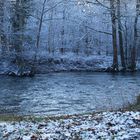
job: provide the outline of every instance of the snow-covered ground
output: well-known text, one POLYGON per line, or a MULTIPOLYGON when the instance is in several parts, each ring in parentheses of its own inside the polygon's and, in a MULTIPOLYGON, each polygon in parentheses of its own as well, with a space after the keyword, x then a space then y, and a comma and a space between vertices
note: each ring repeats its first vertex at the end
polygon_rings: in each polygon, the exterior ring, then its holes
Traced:
POLYGON ((38 71, 40 71, 41 70, 42 72, 47 70, 48 71, 102 71, 102 70, 107 68, 107 67, 111 66, 112 62, 112 58, 111 56, 107 56, 103 55, 104 56, 95 55, 87 57, 88 56, 77 56, 70 54, 69 55, 65 55, 56 57, 48 57, 47 59, 41 58, 40 57, 38 71), (43 69, 40 68, 44 67, 43 68, 43 69))
MULTIPOLYGON (((37 73, 57 72, 64 71, 98 71, 96 72, 104 71, 113 64, 112 63, 113 59, 111 55, 108 56, 104 55, 99 55, 95 54, 88 56, 80 54, 79 56, 72 53, 69 53, 62 55, 59 54, 51 55, 45 53, 41 52, 38 54, 37 61, 38 61, 36 65, 37 68, 36 69, 37 73)), ((7 58, 0 58, 0 74, 6 74, 10 72, 18 73, 19 69, 17 65, 15 63, 14 65, 15 58, 11 55, 12 56, 7 56, 7 58)), ((34 62, 33 57, 34 59, 33 53, 34 55, 33 51, 32 53, 25 53, 27 54, 23 56, 24 61, 25 69, 24 71, 26 72, 30 71, 30 69, 34 62)), ((140 62, 137 61, 137 68, 139 71, 140 67, 140 62)), ((121 64, 120 60, 120 56, 118 56, 119 62, 119 64, 121 64)), ((120 67, 121 69, 121 66, 120 67)))
POLYGON ((0 139, 3 140, 102 140, 135 140, 140 140, 140 112, 104 112, 105 113, 101 113, 82 115, 78 115, 68 116, 58 117, 51 119, 46 119, 48 118, 38 121, 32 121, 10 122, 0 122, 0 139))
MULTIPOLYGON (((38 73, 54 72, 59 71, 102 71, 108 67, 111 66, 112 62, 112 56, 98 55, 88 56, 90 57, 84 56, 78 56, 71 54, 54 56, 49 56, 43 55, 41 54, 38 58, 38 62, 37 69, 36 69, 38 73)), ((11 71, 16 73, 17 70, 18 72, 18 67, 12 62, 14 58, 10 58, 10 57, 7 59, 1 59, 0 64, 0 74, 3 74, 11 71)), ((32 57, 28 56, 25 57, 26 66, 29 67, 33 64, 33 60, 32 57)))

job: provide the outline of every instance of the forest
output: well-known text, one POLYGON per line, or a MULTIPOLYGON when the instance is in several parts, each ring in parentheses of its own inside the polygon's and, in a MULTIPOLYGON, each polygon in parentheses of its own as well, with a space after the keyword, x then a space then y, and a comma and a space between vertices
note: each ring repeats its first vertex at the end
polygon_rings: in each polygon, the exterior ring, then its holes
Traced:
POLYGON ((140 41, 140 22, 139 18, 140 14, 140 0, 73 0, 27 0, 0 0, 0 49, 1 64, 0 73, 5 73, 11 75, 26 75, 36 73, 45 73, 48 71, 72 71, 76 70, 105 71, 113 72, 122 71, 134 71, 139 69, 140 41), (43 71, 39 70, 44 67, 43 71), (69 64, 71 67, 67 68, 69 64))
POLYGON ((140 0, 0 0, 0 140, 140 140, 140 0))

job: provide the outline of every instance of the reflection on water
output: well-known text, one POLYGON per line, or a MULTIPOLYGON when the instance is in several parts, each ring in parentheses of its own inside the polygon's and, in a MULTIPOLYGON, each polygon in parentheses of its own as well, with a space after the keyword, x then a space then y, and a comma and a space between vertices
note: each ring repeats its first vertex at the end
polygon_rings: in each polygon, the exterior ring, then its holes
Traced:
POLYGON ((140 73, 130 74, 117 74, 113 75, 108 73, 99 73, 79 72, 81 73, 75 72, 77 73, 54 73, 42 75, 37 75, 33 78, 16 78, 12 77, 0 76, 0 114, 36 115, 48 115, 65 114, 69 113, 69 114, 86 112, 93 111, 98 111, 105 110, 113 108, 119 108, 127 104, 135 101, 137 96, 140 94, 140 73))

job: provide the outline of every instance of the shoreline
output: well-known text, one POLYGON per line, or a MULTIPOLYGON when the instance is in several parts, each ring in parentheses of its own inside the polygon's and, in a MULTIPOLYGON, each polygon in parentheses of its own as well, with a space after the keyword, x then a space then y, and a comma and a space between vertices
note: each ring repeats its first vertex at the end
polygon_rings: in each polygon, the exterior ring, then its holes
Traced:
MULTIPOLYGON (((132 74, 139 73, 140 71, 139 69, 135 71, 125 70, 127 71, 117 71, 113 72, 109 71, 105 71, 105 69, 102 69, 98 70, 66 70, 52 71, 42 72, 38 72, 34 75, 38 75, 42 74, 43 75, 48 74, 52 73, 50 74, 57 73, 77 73, 82 72, 85 73, 83 72, 96 73, 101 73, 116 74, 132 74)), ((4 76, 19 77, 33 77, 29 75, 30 76, 26 75, 20 76, 21 75, 11 74, 6 73, 8 72, 4 72, 2 73, 1 71, 0 76, 4 76)))
POLYGON ((13 58, 10 59, 12 60, 7 60, 3 58, 3 63, 1 60, 0 67, 1 65, 0 74, 23 77, 26 76, 26 77, 31 75, 38 74, 54 73, 65 72, 97 72, 116 73, 132 73, 139 72, 140 70, 140 66, 138 62, 137 63, 136 69, 132 70, 132 69, 128 67, 130 66, 126 67, 126 70, 119 65, 119 70, 117 71, 112 69, 112 56, 99 55, 87 56, 78 56, 78 57, 74 55, 66 55, 62 56, 58 56, 54 58, 53 56, 40 56, 37 63, 35 64, 34 65, 34 60, 32 60, 32 57, 23 57, 23 64, 20 66, 13 62, 16 60, 13 58), (34 66, 35 70, 35 71, 33 69, 34 66), (32 73, 33 71, 35 72, 33 73, 32 73))
POLYGON ((10 115, 6 114, 0 114, 0 122, 5 121, 20 121, 29 120, 29 122, 31 118, 31 120, 34 119, 39 118, 43 119, 46 118, 50 119, 54 118, 52 119, 57 118, 57 119, 60 118, 65 118, 65 116, 69 117, 74 116, 89 115, 97 114, 107 112, 118 112, 118 111, 123 113, 124 112, 130 111, 135 112, 140 112, 140 95, 138 95, 135 102, 131 104, 126 105, 121 108, 117 109, 113 109, 98 111, 83 113, 73 114, 69 114, 65 115, 67 114, 62 115, 64 114, 56 115, 51 115, 47 116, 43 115, 43 117, 34 115, 20 115, 8 114, 10 115))
POLYGON ((140 96, 139 96, 136 103, 127 107, 122 109, 121 111, 117 110, 104 111, 87 113, 69 115, 65 115, 45 116, 44 117, 38 116, 16 116, 0 115, 0 139, 5 140, 40 140, 54 140, 52 139, 59 140, 63 139, 66 140, 94 140, 92 139, 99 140, 101 139, 106 140, 106 139, 113 140, 111 139, 118 140, 128 140, 132 139, 139 140, 140 138, 140 112, 139 108, 140 102, 140 96))

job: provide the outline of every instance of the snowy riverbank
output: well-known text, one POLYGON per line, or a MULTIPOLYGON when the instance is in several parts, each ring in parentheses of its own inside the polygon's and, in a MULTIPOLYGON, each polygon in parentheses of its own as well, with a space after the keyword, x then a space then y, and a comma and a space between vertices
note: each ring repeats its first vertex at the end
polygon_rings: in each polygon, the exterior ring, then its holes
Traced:
MULTIPOLYGON (((55 57, 50 55, 44 54, 40 54, 38 57, 38 61, 36 65, 36 72, 40 74, 42 74, 50 72, 57 72, 68 71, 66 72, 73 71, 86 71, 99 72, 103 72, 107 70, 107 68, 111 66, 112 64, 112 56, 101 55, 85 56, 86 55, 81 56, 77 56, 73 54, 59 55, 55 56, 55 57)), ((9 56, 6 58, 0 58, 0 74, 10 74, 12 73, 16 75, 20 74, 20 70, 21 70, 15 63, 15 59, 13 56, 9 56)), ((23 71, 27 74, 30 73, 31 67, 32 67, 34 63, 33 56, 29 54, 28 55, 23 57, 23 62, 24 62, 22 70, 23 71)), ((138 61, 137 64, 137 70, 140 70, 140 64, 138 61)), ((119 67, 121 71, 121 66, 119 66, 119 67)), ((119 59, 119 63, 120 65, 120 61, 119 59)), ((130 71, 129 69, 128 71, 130 71)))
POLYGON ((118 140, 139 140, 140 138, 140 112, 104 112, 105 113, 100 113, 85 115, 80 115, 66 116, 53 118, 49 118, 43 119, 36 121, 35 120, 15 122, 0 122, 0 139, 5 140, 59 140, 94 140, 98 139, 113 140, 111 139, 118 140))
POLYGON ((42 58, 44 57, 40 58, 39 63, 37 70, 37 71, 42 73, 46 71, 47 70, 48 72, 53 71, 51 72, 58 71, 99 71, 103 71, 110 66, 111 66, 112 62, 112 57, 110 56, 103 56, 95 55, 87 57, 88 56, 78 56, 72 55, 68 54, 70 55, 64 55, 59 57, 59 56, 54 58, 52 57, 46 59, 42 58))
MULTIPOLYGON (((40 57, 38 57, 38 62, 36 65, 37 68, 36 69, 37 73, 56 72, 63 71, 102 71, 106 69, 107 67, 111 66, 112 62, 112 57, 110 56, 100 56, 96 55, 87 57, 88 56, 77 56, 70 54, 69 55, 57 56, 58 57, 48 56, 40 55, 40 57)), ((5 74, 13 72, 13 73, 18 74, 19 69, 17 65, 14 62, 14 58, 7 59, 5 58, 0 60, 0 74, 5 74)), ((25 65, 24 70, 25 72, 29 71, 34 62, 32 58, 32 57, 27 56, 25 57, 24 58, 25 65)))

